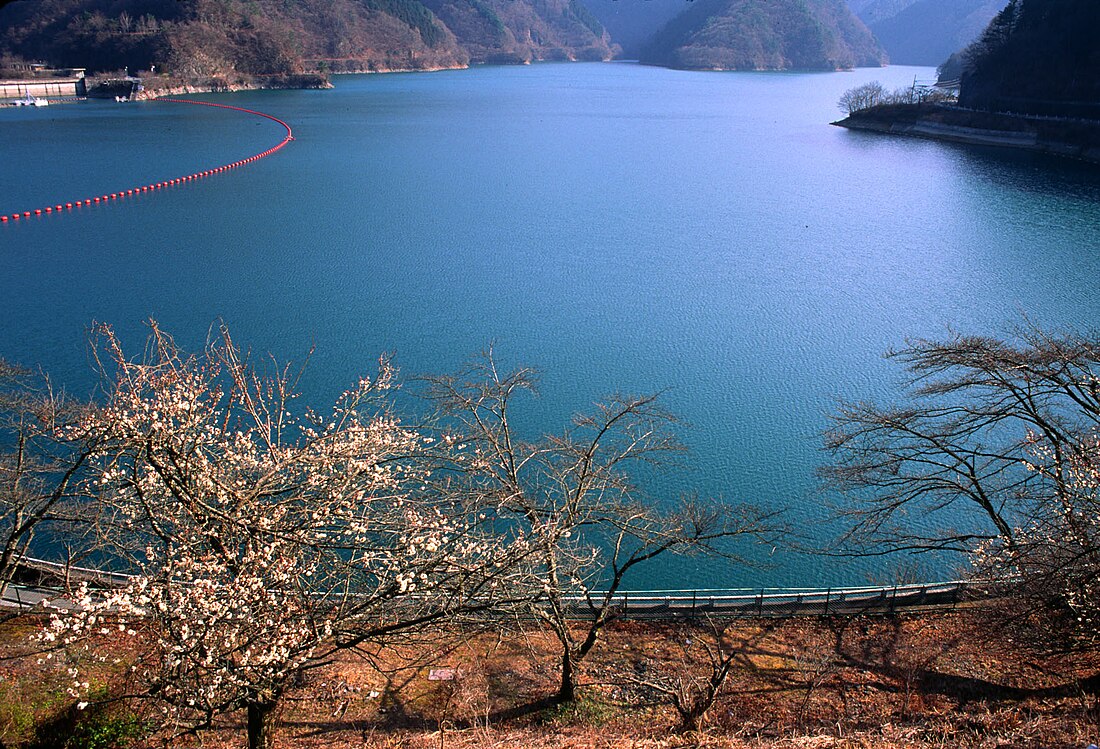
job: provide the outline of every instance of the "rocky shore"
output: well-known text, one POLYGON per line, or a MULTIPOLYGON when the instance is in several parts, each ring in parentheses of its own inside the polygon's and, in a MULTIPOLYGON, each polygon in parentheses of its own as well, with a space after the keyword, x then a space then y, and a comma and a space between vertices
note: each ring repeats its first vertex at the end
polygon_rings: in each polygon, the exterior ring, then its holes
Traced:
MULTIPOLYGON (((143 83, 143 90, 134 97, 137 99, 153 99, 165 96, 175 96, 198 93, 224 93, 249 90, 304 89, 328 89, 334 87, 326 75, 315 74, 296 74, 298 75, 261 76, 245 79, 230 80, 219 78, 200 80, 186 80, 167 78, 144 78, 143 83)), ((89 95, 93 95, 90 88, 89 95)))

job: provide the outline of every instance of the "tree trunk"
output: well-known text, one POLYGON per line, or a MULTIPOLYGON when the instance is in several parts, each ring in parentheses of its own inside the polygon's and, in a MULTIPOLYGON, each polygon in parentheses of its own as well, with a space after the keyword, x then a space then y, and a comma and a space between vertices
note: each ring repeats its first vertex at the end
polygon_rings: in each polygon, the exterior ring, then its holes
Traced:
POLYGON ((572 702, 576 697, 576 676, 573 655, 569 647, 563 649, 561 665, 561 682, 557 698, 557 702, 564 703, 572 702))
POLYGON ((275 699, 270 701, 256 701, 247 703, 247 723, 248 745, 249 749, 273 749, 274 743, 275 712, 278 703, 275 699))
POLYGON ((680 733, 699 733, 700 723, 703 715, 696 715, 692 712, 682 713, 681 714, 681 722, 677 730, 680 733))

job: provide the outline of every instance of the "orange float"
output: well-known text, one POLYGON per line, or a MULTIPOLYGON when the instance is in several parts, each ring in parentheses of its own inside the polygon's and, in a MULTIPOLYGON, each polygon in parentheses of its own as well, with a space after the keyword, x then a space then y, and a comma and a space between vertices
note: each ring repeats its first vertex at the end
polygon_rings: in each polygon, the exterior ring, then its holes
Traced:
MULTIPOLYGON (((161 102, 213 107, 235 111, 272 120, 285 128, 286 134, 277 145, 249 157, 217 167, 167 181, 128 189, 93 199, 77 200, 75 206, 98 204, 130 195, 141 193, 173 185, 179 185, 198 178, 223 173, 232 169, 255 162, 280 150, 293 140, 292 128, 284 121, 271 115, 254 110, 211 102, 167 98, 155 100, 161 102)), ((43 209, 33 209, 33 215, 51 214, 62 211, 62 205, 48 206, 43 209)), ((31 217, 32 209, 21 213, 16 212, 10 215, 10 220, 18 221, 21 217, 31 217)), ((9 215, 0 215, 0 223, 9 223, 9 215)), ((65 203, 64 208, 71 209, 74 203, 65 203)))

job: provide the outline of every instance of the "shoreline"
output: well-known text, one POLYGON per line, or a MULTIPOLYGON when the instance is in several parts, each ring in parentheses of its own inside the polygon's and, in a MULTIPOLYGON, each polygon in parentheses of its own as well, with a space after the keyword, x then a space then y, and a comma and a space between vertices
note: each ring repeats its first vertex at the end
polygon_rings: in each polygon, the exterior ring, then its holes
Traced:
POLYGON ((214 79, 209 82, 181 82, 158 88, 148 88, 135 96, 134 100, 152 100, 160 97, 202 93, 233 93, 243 91, 272 90, 318 90, 335 88, 331 78, 348 75, 362 75, 439 72, 443 71, 466 70, 482 67, 522 67, 541 63, 584 62, 625 63, 683 72, 746 72, 769 73, 825 73, 850 72, 856 68, 765 68, 743 69, 728 68, 682 67, 642 61, 632 58, 614 58, 598 60, 575 58, 551 59, 536 58, 503 61, 476 60, 463 64, 416 67, 383 67, 348 69, 333 71, 305 73, 281 77, 292 79, 315 79, 303 85, 295 81, 270 80, 275 77, 249 82, 238 80, 231 83, 221 79, 214 79))
POLYGON ((190 81, 173 81, 163 86, 155 85, 157 79, 147 79, 153 82, 154 86, 145 86, 143 81, 143 89, 132 97, 137 101, 154 100, 161 97, 187 95, 199 93, 232 93, 242 91, 269 90, 319 90, 330 89, 334 87, 327 76, 318 74, 303 74, 299 75, 261 78, 251 81, 242 80, 231 82, 215 79, 206 82, 190 81))
POLYGON ((331 80, 334 76, 416 73, 423 73, 471 69, 488 66, 521 67, 544 62, 618 62, 614 59, 600 60, 583 60, 578 58, 556 59, 543 59, 539 58, 502 61, 473 61, 462 64, 415 67, 381 67, 349 69, 345 70, 297 74, 285 76, 261 76, 253 81, 238 80, 231 82, 221 79, 211 79, 205 82, 195 81, 185 82, 181 81, 158 87, 155 78, 145 80, 145 84, 152 82, 153 86, 146 85, 145 89, 134 96, 134 100, 152 100, 162 97, 201 93, 231 93, 243 91, 272 90, 318 90, 331 89, 335 87, 331 80))
POLYGON ((950 106, 921 104, 897 104, 880 106, 856 112, 832 124, 846 129, 975 145, 1008 148, 1071 158, 1100 165, 1100 121, 1045 118, 970 110, 950 106))

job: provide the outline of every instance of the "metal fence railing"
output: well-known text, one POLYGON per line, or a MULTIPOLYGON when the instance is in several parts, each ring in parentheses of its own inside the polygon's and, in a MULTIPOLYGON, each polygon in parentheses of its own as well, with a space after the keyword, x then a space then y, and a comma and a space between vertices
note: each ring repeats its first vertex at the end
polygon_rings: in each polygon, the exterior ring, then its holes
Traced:
POLYGON ((33 575, 38 575, 65 582, 87 582, 92 585, 107 586, 114 586, 123 585, 131 579, 129 575, 76 565, 59 563, 36 558, 24 557, 19 564, 19 568, 26 573, 33 575))
MULTIPOLYGON (((646 619, 694 618, 704 616, 729 618, 744 617, 775 617, 884 614, 902 610, 918 610, 954 608, 963 600, 969 584, 960 580, 940 583, 870 587, 807 589, 773 588, 722 590, 662 591, 626 591, 615 593, 611 605, 618 618, 646 619)), ((577 596, 567 599, 567 612, 579 618, 587 618, 595 612, 591 602, 603 601, 603 594, 594 591, 590 597, 577 596)))
MULTIPOLYGON (((611 597, 610 608, 615 617, 626 619, 677 619, 709 616, 725 618, 820 616, 874 614, 887 614, 900 611, 939 610, 955 608, 965 599, 981 597, 982 593, 974 584, 964 581, 870 587, 711 589, 651 591, 618 591, 611 597)), ((36 559, 26 559, 23 563, 27 568, 49 573, 55 582, 33 584, 10 582, 5 586, 0 606, 27 610, 47 605, 64 606, 65 582, 86 581, 97 587, 115 587, 129 580, 128 576, 93 569, 63 565, 36 559)), ((592 591, 587 595, 571 595, 564 600, 567 614, 578 619, 592 618, 606 597, 606 591, 592 591)))

